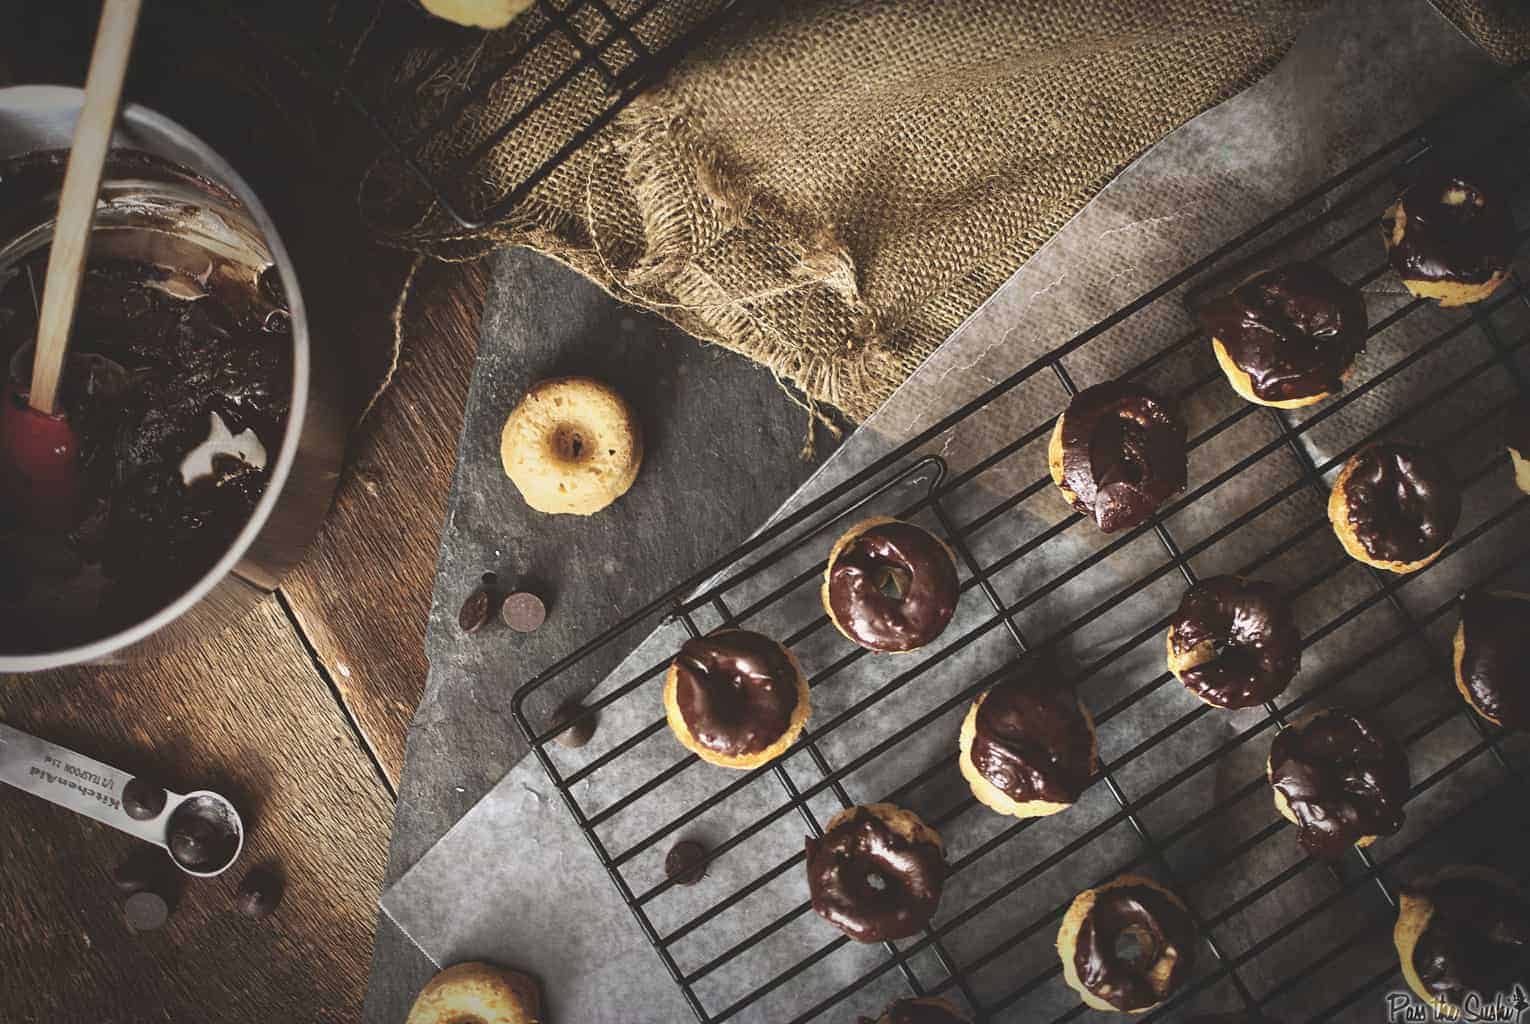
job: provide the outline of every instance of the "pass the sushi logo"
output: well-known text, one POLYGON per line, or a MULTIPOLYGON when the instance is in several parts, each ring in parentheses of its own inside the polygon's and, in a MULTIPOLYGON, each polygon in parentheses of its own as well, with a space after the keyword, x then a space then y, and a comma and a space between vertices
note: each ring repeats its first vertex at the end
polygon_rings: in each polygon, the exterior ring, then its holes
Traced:
POLYGON ((1386 1024, 1431 1024, 1435 1022, 1452 1022, 1456 1024, 1524 1024, 1530 1020, 1530 994, 1523 985, 1516 983, 1510 990, 1489 995, 1466 992, 1458 1007, 1442 1002, 1426 1002, 1409 991, 1391 992, 1386 995, 1386 1024))

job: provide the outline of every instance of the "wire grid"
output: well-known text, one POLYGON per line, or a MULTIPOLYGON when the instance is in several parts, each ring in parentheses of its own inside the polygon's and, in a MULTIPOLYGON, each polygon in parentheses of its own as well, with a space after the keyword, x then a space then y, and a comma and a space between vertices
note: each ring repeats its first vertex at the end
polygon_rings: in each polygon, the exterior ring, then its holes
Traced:
MULTIPOLYGON (((277 37, 241 14, 245 27, 325 81, 358 112, 383 141, 385 160, 369 175, 402 190, 395 172, 401 169, 416 180, 423 194, 408 193, 410 203, 427 199, 467 230, 498 222, 612 121, 645 87, 746 6, 737 0, 692 3, 683 18, 663 0, 538 0, 506 28, 494 32, 458 26, 432 16, 410 0, 369 0, 336 4, 312 30, 322 41, 306 46, 295 42, 291 31, 277 37), (486 124, 480 114, 492 104, 497 114, 486 124)), ((294 16, 314 18, 318 8, 294 16)))
MULTIPOLYGON (((1403 136, 993 388, 542 673, 518 692, 513 713, 583 833, 699 1021, 758 1019, 797 1022, 876 1012, 892 994, 946 995, 983 1020, 1070 1020, 1089 1012, 1060 982, 1061 965, 1049 946, 1073 893, 1130 870, 1145 870, 1187 899, 1208 954, 1171 1007, 1291 1011, 1320 1021, 1359 1012, 1398 973, 1389 939, 1400 869, 1446 855, 1458 860, 1503 859, 1524 876, 1514 842, 1529 839, 1522 738, 1497 732, 1468 710, 1451 687, 1448 637, 1459 587, 1524 575, 1530 546, 1514 543, 1527 500, 1512 485, 1496 424, 1525 382, 1521 361, 1530 339, 1530 294, 1519 271, 1491 300, 1458 312, 1399 297, 1372 325, 1362 373, 1343 394, 1313 408, 1284 413, 1232 398, 1198 328, 1184 331, 1125 375, 1158 383, 1167 376, 1191 418, 1192 486, 1149 523, 1118 536, 1093 535, 1050 576, 1027 568, 1092 525, 1060 504, 1040 454, 1062 403, 1081 388, 1068 358, 1085 359, 1089 344, 1162 322, 1154 311, 1220 290, 1255 268, 1297 255, 1323 261, 1360 288, 1376 288, 1389 278, 1375 221, 1412 162, 1432 149, 1427 128, 1403 136), (671 740, 657 696, 667 658, 587 702, 594 711, 650 700, 651 720, 629 735, 575 754, 548 746, 561 727, 550 707, 532 714, 526 704, 543 686, 597 649, 665 613, 687 636, 741 624, 820 655, 809 674, 816 709, 797 744, 767 767, 720 776, 671 740), (1262 748, 1249 760, 1250 743, 1335 698, 1386 716, 1415 764, 1409 828, 1338 867, 1303 856, 1268 802, 1262 748), (915 808, 946 838, 951 875, 939 914, 920 936, 869 951, 817 921, 806 898, 801 847, 764 868, 747 848, 794 818, 815 837, 836 810, 877 799, 915 808), (1281 699, 1242 713, 1219 712, 1188 697, 1162 666, 1161 638, 1178 599, 1159 584, 1194 585, 1204 564, 1241 574, 1270 573, 1300 552, 1316 569, 1285 583, 1300 612, 1310 599, 1341 610, 1303 629, 1309 665, 1281 699), (957 775, 953 720, 1016 666, 1062 672, 1090 705, 1101 742, 1100 785, 1056 818, 1012 821, 979 807, 957 775), (812 607, 829 544, 851 521, 879 510, 926 520, 962 562, 965 617, 926 651, 888 660, 840 640, 818 608, 776 627, 782 607, 812 607), (1326 521, 1327 477, 1372 438, 1429 430, 1431 448, 1454 453, 1469 512, 1439 561, 1406 578, 1363 567, 1342 553, 1326 521), (657 866, 669 840, 720 814, 726 822, 707 853, 718 884, 678 913, 664 903, 678 892, 657 866), (956 474, 930 449, 971 418, 992 418, 1009 395, 1033 411, 1030 424, 956 474), (1123 585, 1059 625, 1071 584, 1124 562, 1123 585), (1263 485, 1191 540, 1177 530, 1252 474, 1263 485), (881 721, 950 674, 958 688, 872 743, 881 721), (962 674, 963 658, 995 639, 1010 650, 1000 665, 974 677, 962 674), (1194 798, 1199 776, 1237 762, 1245 771, 1212 799, 1194 798), (1203 721, 1229 731, 1192 755, 1181 749, 1203 721), (1104 644, 1070 650, 1067 643, 1097 624, 1111 626, 1104 644), (872 665, 900 671, 862 694, 855 679, 872 665), (1024 392, 1050 376, 1057 402, 1045 408, 1024 392), (1444 599, 1418 600, 1423 580, 1445 576, 1444 599), (826 983, 816 972, 844 955, 856 962, 826 983), (841 688, 851 692, 831 715, 817 705, 841 688), (1136 608, 1130 630, 1115 629, 1113 614, 1136 608), (1197 472, 1197 453, 1216 456, 1216 473, 1197 472), (1313 979, 1342 963, 1331 989, 1313 979), (1299 525, 1290 534, 1265 533, 1283 521, 1299 525), (1021 519, 1037 531, 1015 544, 1021 519), (1322 656, 1342 636, 1342 657, 1322 656), (1093 693, 1109 677, 1111 700, 1093 693), (929 734, 949 741, 931 754, 929 734)), ((1514 169, 1524 168, 1523 124, 1499 125, 1472 147, 1514 169)))

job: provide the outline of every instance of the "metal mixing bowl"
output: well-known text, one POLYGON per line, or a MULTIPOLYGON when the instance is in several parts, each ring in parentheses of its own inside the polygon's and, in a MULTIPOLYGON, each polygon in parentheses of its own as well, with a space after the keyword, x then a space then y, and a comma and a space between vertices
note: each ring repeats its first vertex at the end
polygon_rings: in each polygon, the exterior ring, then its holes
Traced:
MULTIPOLYGON (((266 489, 249 521, 217 562, 191 588, 162 609, 146 609, 143 619, 105 636, 83 637, 78 644, 39 652, 0 653, 0 673, 38 671, 77 663, 127 660, 214 633, 271 592, 307 548, 332 503, 343 458, 346 425, 329 360, 314 358, 303 297, 290 258, 270 217, 247 183, 213 150, 179 124, 137 105, 124 109, 112 150, 142 153, 192 173, 159 181, 150 171, 127 180, 107 174, 94 238, 139 216, 152 223, 161 243, 173 251, 181 237, 203 243, 250 245, 278 271, 291 315, 293 366, 291 409, 266 489), (177 219, 167 221, 164 211, 174 209, 177 219)), ((82 97, 80 89, 46 86, 0 88, 0 161, 68 148, 82 97)), ((52 218, 16 230, 13 223, 0 241, 0 263, 47 242, 52 218)))

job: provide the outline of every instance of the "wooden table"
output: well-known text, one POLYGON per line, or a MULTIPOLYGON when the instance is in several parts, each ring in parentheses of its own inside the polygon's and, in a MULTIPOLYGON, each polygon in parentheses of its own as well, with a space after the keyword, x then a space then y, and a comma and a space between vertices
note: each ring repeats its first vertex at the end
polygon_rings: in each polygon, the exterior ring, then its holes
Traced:
MULTIPOLYGON (((12 790, 0 796, 0 1021, 350 1021, 360 1014, 406 730, 426 674, 423 637, 440 528, 472 362, 485 278, 480 267, 431 265, 423 271, 405 318, 409 341, 392 387, 355 434, 334 512, 303 566, 244 620, 162 660, 121 667, 92 667, 0 680, 0 720, 136 771, 151 772, 173 788, 215 787, 236 797, 252 828, 245 858, 228 877, 186 886, 168 926, 135 936, 124 922, 111 874, 136 844, 118 834, 12 790), (235 912, 233 896, 246 867, 277 864, 289 880, 286 898, 275 916, 256 923, 235 912)), ((190 49, 159 32, 145 32, 127 96, 170 114, 204 136, 248 176, 274 214, 299 265, 317 336, 352 353, 358 406, 386 361, 392 308, 409 258, 362 241, 346 176, 328 162, 342 142, 316 121, 300 82, 275 86, 234 38, 209 36, 206 21, 185 28, 200 41, 190 49)), ((0 46, 0 82, 81 82, 94 16, 86 5, 29 3, 0 46)))
MULTIPOLYGON (((438 548, 487 284, 486 264, 428 264, 421 272, 404 315, 405 346, 392 384, 354 434, 334 511, 302 566, 250 614, 213 637, 156 661, 0 679, 0 720, 178 789, 213 787, 234 797, 250 826, 245 857, 225 878, 185 885, 167 927, 140 935, 128 930, 112 875, 138 844, 124 836, 12 790, 0 792, 0 1021, 354 1021, 361 1016, 408 728, 427 675, 424 638, 438 548), (236 913, 233 896, 246 869, 271 864, 287 877, 287 895, 275 915, 258 923, 236 913)), ((337 346, 349 362, 357 412, 386 372, 393 333, 391 318, 411 258, 369 242, 355 215, 355 156, 376 153, 377 142, 349 115, 216 17, 149 5, 127 97, 168 114, 200 134, 241 171, 266 203, 297 262, 317 344, 337 346)), ((96 12, 46 0, 27 0, 17 26, 0 43, 0 82, 81 82, 96 12)), ((398 959, 410 950, 385 949, 378 963, 393 977, 385 1014, 400 1017, 428 964, 398 959)), ((796 435, 781 450, 779 497, 812 467, 794 463, 796 435)), ((734 375, 762 373, 738 358, 713 367, 721 387, 734 375)), ((777 425, 795 414, 780 394, 777 425)))

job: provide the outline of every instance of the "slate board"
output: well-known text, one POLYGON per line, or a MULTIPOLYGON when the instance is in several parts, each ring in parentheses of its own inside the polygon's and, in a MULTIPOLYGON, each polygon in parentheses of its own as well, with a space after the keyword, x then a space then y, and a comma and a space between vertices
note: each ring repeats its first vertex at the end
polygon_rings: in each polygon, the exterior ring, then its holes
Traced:
MULTIPOLYGON (((510 716, 511 697, 519 684, 739 542, 785 500, 835 448, 835 440, 820 428, 815 459, 800 457, 807 417, 765 369, 721 348, 701 344, 661 320, 620 303, 565 266, 526 250, 510 250, 495 256, 442 543, 426 643, 431 669, 409 736, 385 887, 402 875, 528 751, 510 716), (567 373, 605 378, 630 400, 643 424, 646 448, 643 469, 630 493, 593 517, 547 516, 531 511, 501 471, 498 449, 503 420, 532 382, 567 373), (518 635, 496 621, 468 639, 456 624, 458 609, 485 572, 495 572, 500 584, 534 590, 549 606, 548 620, 535 634, 518 635)), ((365 1020, 397 1024, 434 968, 386 916, 380 915, 365 1020)), ((594 658, 558 682, 559 694, 589 690, 613 665, 614 647, 605 660, 594 658)))

